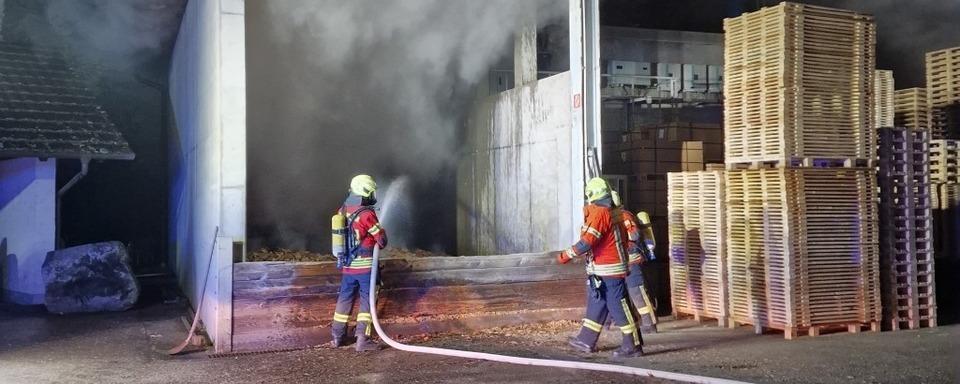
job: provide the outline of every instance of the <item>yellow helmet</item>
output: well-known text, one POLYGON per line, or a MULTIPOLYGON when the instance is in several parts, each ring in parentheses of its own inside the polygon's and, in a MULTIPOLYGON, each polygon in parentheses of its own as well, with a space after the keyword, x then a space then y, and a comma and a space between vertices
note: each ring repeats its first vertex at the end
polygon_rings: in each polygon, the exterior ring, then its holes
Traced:
POLYGON ((598 200, 608 196, 609 194, 609 188, 607 183, 603 178, 596 177, 589 180, 586 185, 585 191, 587 202, 591 203, 598 200))
POLYGON ((620 207, 622 202, 619 193, 615 190, 611 190, 610 193, 611 198, 613 203, 615 207, 620 207))
POLYGON ((350 183, 350 192, 356 195, 367 198, 372 196, 376 192, 377 185, 373 178, 369 175, 361 174, 363 175, 358 175, 353 178, 350 183))

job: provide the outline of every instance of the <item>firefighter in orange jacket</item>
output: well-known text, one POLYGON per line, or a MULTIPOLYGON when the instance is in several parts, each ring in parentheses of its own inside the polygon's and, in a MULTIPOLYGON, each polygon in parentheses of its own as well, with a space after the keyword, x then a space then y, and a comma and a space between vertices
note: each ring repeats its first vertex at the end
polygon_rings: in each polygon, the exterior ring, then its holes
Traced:
POLYGON ((372 207, 376 204, 376 184, 373 178, 367 175, 358 175, 351 180, 350 193, 340 209, 340 213, 348 217, 350 225, 346 228, 350 232, 349 251, 351 259, 342 269, 341 285, 332 324, 332 346, 339 347, 348 343, 345 339, 348 321, 355 301, 360 300, 355 333, 357 337, 356 350, 360 352, 379 349, 379 345, 371 339, 371 318, 369 301, 373 248, 377 247, 384 248, 387 244, 386 232, 380 225, 378 218, 372 207))
POLYGON ((624 245, 626 236, 619 211, 614 207, 607 183, 601 178, 592 178, 586 185, 587 204, 584 209, 585 221, 579 241, 569 249, 557 253, 557 261, 564 264, 577 257, 583 256, 587 257, 588 290, 586 315, 583 320, 579 334, 568 341, 571 346, 583 352, 594 352, 604 322, 609 314, 622 333, 622 346, 612 354, 616 357, 633 357, 642 355, 641 340, 628 303, 625 280, 627 272, 627 255, 624 245))
POLYGON ((641 333, 656 333, 656 319, 654 309, 644 287, 644 280, 642 267, 647 261, 652 260, 653 244, 652 233, 649 229, 649 219, 645 212, 640 212, 639 218, 623 208, 619 194, 615 191, 611 191, 611 195, 614 206, 621 209, 623 222, 626 229, 627 237, 626 247, 628 254, 628 274, 626 279, 628 295, 632 303, 638 319, 641 333))

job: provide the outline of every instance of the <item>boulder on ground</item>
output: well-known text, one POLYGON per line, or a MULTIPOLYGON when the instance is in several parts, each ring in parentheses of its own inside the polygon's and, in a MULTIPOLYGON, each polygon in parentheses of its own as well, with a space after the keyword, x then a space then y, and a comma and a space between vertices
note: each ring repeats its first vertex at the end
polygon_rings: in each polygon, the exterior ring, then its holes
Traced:
POLYGON ((129 255, 121 242, 104 242, 68 248, 49 252, 42 267, 42 277, 46 286, 45 303, 48 311, 61 314, 83 312, 122 311, 131 308, 137 301, 139 294, 139 286, 131 268, 129 255))

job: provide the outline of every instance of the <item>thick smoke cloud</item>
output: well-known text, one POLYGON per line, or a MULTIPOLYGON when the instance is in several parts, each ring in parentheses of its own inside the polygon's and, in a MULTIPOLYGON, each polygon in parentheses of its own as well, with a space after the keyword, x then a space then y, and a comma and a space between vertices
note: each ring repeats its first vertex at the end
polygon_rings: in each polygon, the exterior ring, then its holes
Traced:
POLYGON ((104 78, 117 77, 105 72, 116 71, 145 75, 156 80, 165 77, 167 57, 177 33, 186 0, 142 0, 134 1, 94 0, 3 0, 6 18, 2 37, 7 41, 27 43, 63 51, 71 62, 89 75, 87 80, 93 82, 104 78))
POLYGON ((522 19, 545 21, 563 14, 567 2, 492 0, 409 0, 405 1, 273 0, 247 2, 249 216, 251 237, 264 236, 264 245, 325 250, 328 243, 329 216, 343 199, 350 176, 367 172, 384 182, 403 175, 409 176, 411 224, 404 228, 387 228, 396 237, 406 237, 410 246, 452 251, 456 211, 454 177, 459 129, 478 82, 485 81, 492 66, 512 52, 513 32, 522 19))

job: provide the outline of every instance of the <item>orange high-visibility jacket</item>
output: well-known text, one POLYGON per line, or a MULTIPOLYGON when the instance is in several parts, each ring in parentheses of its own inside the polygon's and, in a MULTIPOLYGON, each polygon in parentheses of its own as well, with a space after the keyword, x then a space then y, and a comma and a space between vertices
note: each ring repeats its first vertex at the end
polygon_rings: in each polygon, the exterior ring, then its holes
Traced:
POLYGON ((626 237, 621 216, 615 222, 608 198, 584 206, 584 224, 582 228, 580 240, 567 251, 571 255, 582 256, 592 252, 592 258, 587 266, 588 273, 599 276, 612 277, 626 277, 626 269, 627 257, 624 245, 626 237))

